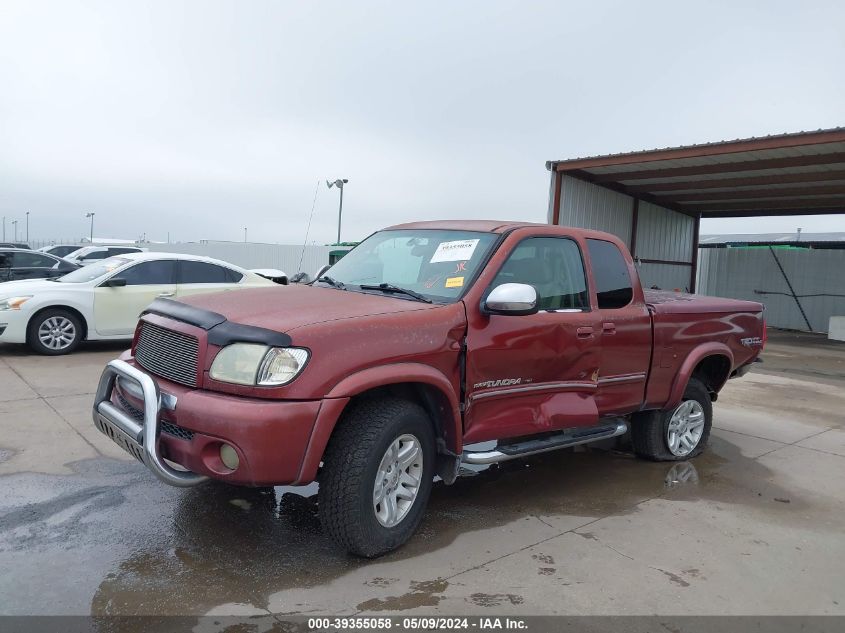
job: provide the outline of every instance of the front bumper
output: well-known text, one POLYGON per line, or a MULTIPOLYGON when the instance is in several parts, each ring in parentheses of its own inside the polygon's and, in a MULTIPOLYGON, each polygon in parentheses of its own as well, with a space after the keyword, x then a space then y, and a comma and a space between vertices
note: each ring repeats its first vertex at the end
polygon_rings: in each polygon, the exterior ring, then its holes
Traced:
POLYGON ((5 343, 26 343, 26 328, 30 314, 21 310, 5 310, 0 312, 0 342, 5 343))
POLYGON ((183 387, 160 379, 154 379, 127 359, 110 361, 104 370, 93 406, 93 417, 95 426, 144 464, 165 483, 181 487, 197 485, 209 477, 241 485, 281 485, 298 481, 314 427, 323 401, 274 401, 239 397, 183 387), (220 448, 225 442, 238 454, 238 467, 233 470, 225 466, 220 457, 220 448), (177 469, 169 463, 177 464, 187 470, 177 469))

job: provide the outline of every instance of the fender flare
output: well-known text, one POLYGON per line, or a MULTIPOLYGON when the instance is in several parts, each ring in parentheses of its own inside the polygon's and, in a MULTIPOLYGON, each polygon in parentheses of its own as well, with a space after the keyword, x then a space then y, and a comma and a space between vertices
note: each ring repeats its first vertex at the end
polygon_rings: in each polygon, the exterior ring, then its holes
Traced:
POLYGON ((665 408, 671 409, 677 406, 681 401, 683 394, 696 367, 701 361, 710 356, 724 356, 729 360, 730 368, 733 369, 734 363, 734 357, 732 351, 726 344, 718 342, 708 342, 695 347, 688 355, 682 364, 676 376, 667 402, 665 408))
POLYGON ((461 450, 462 422, 458 398, 452 384, 444 374, 431 366, 419 363, 395 363, 365 369, 345 377, 330 390, 323 401, 309 441, 296 484, 314 481, 323 454, 336 424, 351 398, 372 389, 393 384, 412 383, 423 383, 437 389, 447 398, 452 420, 444 420, 444 432, 453 437, 456 445, 448 447, 457 453, 461 450))

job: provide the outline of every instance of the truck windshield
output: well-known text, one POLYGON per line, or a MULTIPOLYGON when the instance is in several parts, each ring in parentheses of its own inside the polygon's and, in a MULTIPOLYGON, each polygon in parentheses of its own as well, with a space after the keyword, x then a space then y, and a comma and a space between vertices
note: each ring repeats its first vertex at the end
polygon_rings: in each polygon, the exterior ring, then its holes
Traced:
POLYGON ((398 293, 397 289, 409 290, 435 302, 450 303, 455 301, 471 281, 495 240, 497 235, 490 233, 450 230, 409 229, 381 231, 371 236, 351 251, 324 274, 330 279, 317 284, 335 285, 350 290, 378 291, 374 286, 385 285, 384 290, 392 296, 414 300, 412 296, 398 293))

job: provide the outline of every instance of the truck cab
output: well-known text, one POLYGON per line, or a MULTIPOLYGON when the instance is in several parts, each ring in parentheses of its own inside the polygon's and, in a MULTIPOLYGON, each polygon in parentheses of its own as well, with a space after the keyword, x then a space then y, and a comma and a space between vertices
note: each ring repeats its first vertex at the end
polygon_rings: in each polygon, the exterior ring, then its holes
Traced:
POLYGON ((674 293, 644 292, 625 244, 608 233, 540 224, 480 221, 401 224, 373 234, 309 285, 298 284, 153 302, 138 324, 131 349, 104 369, 93 410, 94 423, 169 485, 197 486, 211 479, 245 486, 319 483, 319 509, 325 531, 348 552, 374 557, 397 547, 410 538, 422 517, 434 476, 452 484, 462 463, 487 464, 628 434, 636 454, 656 461, 690 459, 705 449, 712 420, 712 403, 730 375, 741 375, 759 355, 765 335, 761 304, 674 293))

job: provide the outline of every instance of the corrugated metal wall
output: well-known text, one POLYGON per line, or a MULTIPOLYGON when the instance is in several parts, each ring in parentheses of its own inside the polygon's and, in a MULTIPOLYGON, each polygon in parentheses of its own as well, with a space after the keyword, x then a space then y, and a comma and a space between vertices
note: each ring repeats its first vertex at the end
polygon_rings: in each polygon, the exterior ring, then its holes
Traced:
POLYGON ((688 266, 646 263, 637 260, 636 265, 643 288, 657 288, 667 290, 674 290, 689 291, 691 276, 691 268, 688 266))
POLYGON ((640 258, 692 262, 693 238, 695 218, 645 201, 639 203, 636 254, 640 258))
MULTIPOLYGON (((789 294, 789 289, 769 248, 708 248, 699 250, 698 292, 702 294, 759 301, 766 306, 766 318, 769 325, 785 329, 807 330, 807 326, 795 301, 789 294), (778 292, 787 294, 758 294, 754 291, 778 292)), ((845 295, 845 250, 801 249, 782 249, 774 248, 774 252, 779 260, 797 295, 845 295)), ((845 315, 845 297, 818 296, 799 298, 812 330, 818 332, 827 332, 830 316, 845 315)))
MULTIPOLYGON (((605 231, 620 237, 629 247, 632 230, 634 199, 630 196, 566 175, 559 175, 561 186, 559 224, 605 231)), ((646 202, 640 201, 637 214, 636 249, 631 249, 637 259, 692 262, 692 258, 695 218, 646 202)), ((691 265, 684 265, 637 261, 643 284, 647 287, 657 287, 665 289, 690 289, 691 265)), ((554 178, 551 178, 549 221, 554 216, 554 178)))
POLYGON ((628 196, 563 174, 562 178, 559 225, 599 230, 614 234, 630 245, 633 207, 633 198, 628 196))
POLYGON ((273 268, 282 270, 290 276, 301 270, 312 276, 322 265, 328 264, 329 253, 334 247, 311 245, 305 247, 304 256, 302 245, 285 245, 254 243, 224 242, 194 242, 190 243, 164 244, 153 244, 149 246, 150 251, 202 255, 218 259, 249 269, 258 268, 273 268), (303 262, 300 267, 300 256, 303 262))
MULTIPOLYGON (((639 203, 635 254, 638 259, 692 262, 695 218, 664 208, 652 203, 642 201, 639 203)), ((689 290, 691 278, 691 265, 638 262, 642 284, 646 287, 657 287, 663 289, 674 289, 689 290)))

